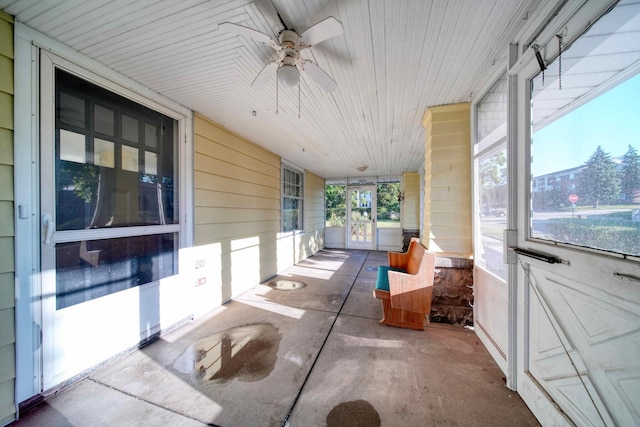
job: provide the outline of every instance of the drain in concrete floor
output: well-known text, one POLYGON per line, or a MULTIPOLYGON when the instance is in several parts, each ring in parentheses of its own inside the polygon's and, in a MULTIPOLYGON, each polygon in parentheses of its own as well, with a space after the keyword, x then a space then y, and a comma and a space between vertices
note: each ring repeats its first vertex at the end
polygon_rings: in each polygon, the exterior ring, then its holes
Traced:
POLYGON ((225 383, 235 378, 245 382, 254 382, 266 378, 274 369, 281 336, 276 328, 270 324, 252 324, 229 329, 197 341, 193 344, 174 362, 173 367, 178 371, 184 374, 189 374, 193 382, 200 382, 225 383))
POLYGON ((268 282, 268 286, 277 290, 291 291, 301 289, 307 286, 306 283, 300 281, 286 280, 276 280, 268 282))
POLYGON ((382 423, 379 415, 375 408, 368 402, 364 400, 357 400, 355 401, 343 402, 333 408, 329 413, 326 419, 327 427, 379 427, 382 423))

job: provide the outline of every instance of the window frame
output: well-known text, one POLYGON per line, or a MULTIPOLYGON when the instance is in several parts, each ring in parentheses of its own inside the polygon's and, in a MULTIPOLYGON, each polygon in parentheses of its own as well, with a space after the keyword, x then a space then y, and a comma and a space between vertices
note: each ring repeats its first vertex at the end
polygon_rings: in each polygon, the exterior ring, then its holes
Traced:
POLYGON ((289 163, 283 161, 281 165, 281 232, 286 233, 291 233, 296 234, 304 232, 304 203, 305 171, 301 168, 294 166, 289 163), (298 212, 298 220, 295 228, 289 229, 285 229, 286 218, 285 217, 285 202, 287 199, 299 201, 298 212), (295 174, 300 177, 300 185, 299 183, 300 192, 300 196, 290 195, 286 193, 286 186, 287 183, 286 178, 287 172, 295 174))
MULTIPOLYGON (((509 143, 509 100, 510 92, 508 71, 505 66, 489 80, 485 89, 473 104, 472 111, 473 132, 472 151, 473 200, 474 208, 473 218, 474 224, 474 257, 476 261, 475 266, 505 284, 508 278, 508 269, 503 272, 504 278, 486 264, 486 260, 479 262, 482 245, 481 220, 483 209, 481 202, 481 185, 479 177, 481 162, 485 156, 488 158, 497 154, 503 150, 505 151, 505 163, 504 167, 507 183, 505 189, 505 223, 503 231, 509 228, 509 214, 512 207, 512 197, 509 192, 509 181, 511 177, 508 170, 510 148, 509 143), (504 123, 494 129, 489 133, 481 138, 479 124, 480 116, 478 111, 481 104, 491 93, 501 80, 505 80, 506 98, 505 119, 504 123), (504 133, 498 130, 504 125, 504 133)), ((504 235, 501 243, 504 245, 504 235)), ((504 259, 504 247, 502 255, 504 259)))
MULTIPOLYGON (((125 86, 119 79, 104 77, 110 74, 103 70, 95 70, 87 66, 82 66, 83 61, 79 59, 73 62, 52 52, 40 50, 39 67, 39 74, 42 82, 40 97, 40 126, 51 140, 55 141, 56 80, 55 76, 57 68, 129 101, 160 113, 175 121, 174 133, 176 140, 175 153, 176 159, 174 177, 178 185, 176 189, 178 194, 176 202, 178 209, 174 224, 140 225, 106 228, 55 231, 52 240, 53 244, 86 240, 97 240, 172 233, 176 235, 176 243, 173 251, 175 274, 166 278, 142 284, 141 287, 155 286, 165 280, 174 281, 170 277, 178 278, 190 269, 184 257, 180 256, 181 250, 193 244, 192 220, 193 216, 193 195, 189 190, 193 184, 192 174, 193 168, 189 161, 190 157, 187 151, 193 148, 192 127, 193 116, 191 112, 163 98, 147 93, 143 88, 132 85, 125 86), (46 108, 41 107, 46 104, 46 108)), ((32 182, 39 182, 43 178, 55 183, 55 165, 38 158, 40 172, 32 182)), ((55 206, 55 196, 51 194, 40 194, 40 186, 36 183, 33 191, 40 195, 40 210, 44 206, 55 206)), ((37 241, 37 250, 40 251, 41 242, 37 241)))
MULTIPOLYGON (((525 242, 542 245, 551 248, 559 248, 566 249, 587 255, 602 255, 617 259, 622 259, 636 261, 640 260, 640 255, 620 252, 615 250, 598 248, 574 243, 544 238, 534 235, 533 222, 533 198, 535 177, 532 170, 532 161, 533 153, 532 142, 534 138, 534 133, 557 120, 587 104, 631 78, 640 74, 640 66, 637 62, 621 71, 616 75, 600 84, 593 90, 576 98, 569 104, 550 116, 534 123, 532 107, 534 90, 533 83, 536 78, 543 74, 533 61, 521 61, 522 65, 513 67, 510 73, 530 73, 523 78, 527 84, 523 94, 527 107, 524 112, 528 125, 523 128, 524 132, 526 159, 523 165, 530 180, 526 189, 525 198, 531 207, 527 210, 523 226, 526 231, 525 242)), ((587 34, 591 29, 595 25, 616 6, 617 2, 612 0, 606 5, 600 5, 598 12, 588 19, 581 13, 576 13, 565 21, 563 25, 557 24, 546 31, 550 34, 565 31, 561 54, 571 58, 571 49, 574 43, 587 34)), ((559 54, 557 38, 553 36, 545 43, 541 43, 539 50, 546 53, 543 58, 547 68, 556 69, 559 54)), ((574 181, 578 174, 570 181, 575 189, 574 181)), ((589 55, 582 55, 581 59, 589 58, 589 55)), ((527 54, 531 56, 532 49, 528 49, 527 54)), ((544 187, 549 190, 549 183, 544 187)), ((549 176, 546 181, 552 181, 549 176)))

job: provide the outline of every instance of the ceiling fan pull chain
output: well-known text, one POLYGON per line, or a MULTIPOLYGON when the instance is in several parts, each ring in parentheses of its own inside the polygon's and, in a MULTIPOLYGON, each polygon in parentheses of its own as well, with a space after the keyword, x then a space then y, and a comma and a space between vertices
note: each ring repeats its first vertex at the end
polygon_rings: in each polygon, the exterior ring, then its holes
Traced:
POLYGON ((279 88, 278 79, 276 79, 276 114, 279 114, 279 88))

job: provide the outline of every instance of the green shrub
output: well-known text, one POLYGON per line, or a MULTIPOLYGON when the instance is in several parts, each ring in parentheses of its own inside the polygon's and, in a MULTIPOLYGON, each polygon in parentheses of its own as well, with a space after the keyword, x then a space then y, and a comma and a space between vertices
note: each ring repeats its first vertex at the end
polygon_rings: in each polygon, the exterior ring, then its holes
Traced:
POLYGON ((614 214, 590 216, 586 218, 558 218, 534 221, 535 237, 604 250, 633 255, 640 255, 640 223, 631 221, 631 212, 619 212, 614 214))

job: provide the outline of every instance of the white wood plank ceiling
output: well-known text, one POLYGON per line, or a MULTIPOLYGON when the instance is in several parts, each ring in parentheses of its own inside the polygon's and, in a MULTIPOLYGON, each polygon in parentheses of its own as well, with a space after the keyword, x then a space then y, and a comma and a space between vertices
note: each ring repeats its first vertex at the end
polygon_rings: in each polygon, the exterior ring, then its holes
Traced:
POLYGON ((355 170, 358 165, 369 165, 365 175, 395 175, 407 171, 417 171, 423 163, 425 140, 421 120, 426 107, 467 101, 505 61, 508 42, 521 25, 522 20, 539 2, 535 0, 387 0, 220 0, 47 0, 0 0, 0 8, 18 20, 197 112, 240 135, 325 178, 363 175, 355 170), (300 106, 296 89, 280 87, 278 109, 276 105, 276 78, 260 91, 251 87, 252 81, 266 63, 275 59, 275 51, 255 41, 220 30, 218 24, 224 22, 238 23, 276 37, 283 27, 273 12, 273 5, 288 26, 300 32, 328 16, 333 16, 343 23, 344 33, 305 51, 303 56, 314 61, 338 83, 337 91, 326 93, 304 74, 301 78, 300 106))

